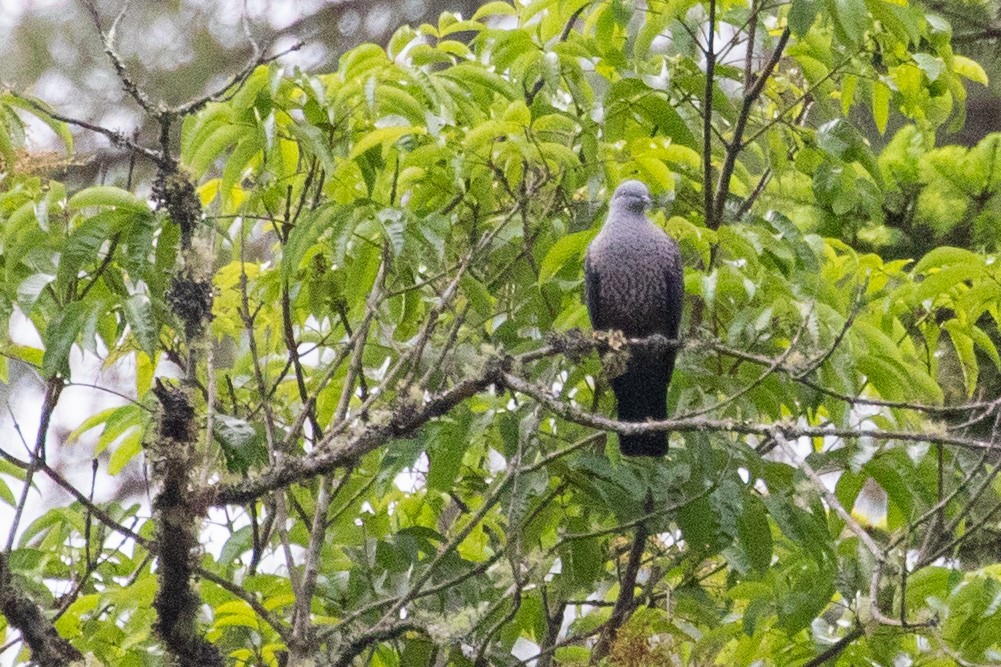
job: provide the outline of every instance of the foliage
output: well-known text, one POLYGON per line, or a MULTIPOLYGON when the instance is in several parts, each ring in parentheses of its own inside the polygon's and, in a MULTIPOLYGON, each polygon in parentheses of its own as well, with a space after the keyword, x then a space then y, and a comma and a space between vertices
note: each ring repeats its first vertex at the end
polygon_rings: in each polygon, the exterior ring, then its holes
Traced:
MULTIPOLYGON (((192 587, 205 605, 197 633, 235 664, 508 664, 538 656, 539 664, 922 664, 1001 661, 996 553, 1001 487, 994 452, 999 367, 998 135, 969 150, 935 144, 935 130, 962 122, 965 79, 986 83, 979 65, 953 53, 945 19, 916 6, 882 0, 759 4, 650 1, 642 10, 622 1, 489 2, 467 19, 444 13, 437 24, 399 28, 386 46, 353 48, 330 74, 259 67, 226 94, 183 116, 177 163, 165 144, 138 156, 154 156, 160 173, 154 206, 136 188, 94 185, 70 194, 59 182, 24 168, 17 155, 25 111, 60 125, 44 107, 10 91, 0 99, 0 313, 25 315, 42 345, 16 344, 4 326, 6 358, 34 368, 49 390, 49 416, 71 382, 70 356, 85 351, 111 364, 135 364, 134 400, 87 418, 69 438, 93 444, 94 454, 110 476, 149 460, 154 487, 183 450, 185 488, 161 490, 153 504, 94 505, 83 492, 23 529, 7 557, 16 582, 52 617, 58 634, 105 665, 168 663, 171 641, 159 641, 152 604, 162 578, 167 490, 197 529, 203 512, 226 538, 195 551, 192 587), (617 181, 644 179, 660 198, 652 217, 680 242, 686 265, 686 345, 670 390, 672 449, 664 460, 623 460, 610 433, 638 427, 603 419, 614 407, 600 359, 608 345, 571 333, 587 321, 580 301, 582 251, 597 230, 617 181), (194 429, 164 407, 165 386, 183 387, 195 407, 194 429), (868 115, 879 132, 904 122, 878 155, 863 137, 856 119, 868 115), (707 77, 705 23, 717 21, 707 77), (885 499, 885 516, 862 511, 872 497, 885 499), (196 191, 204 216, 190 215, 196 191)), ((5 454, 1 499, 55 469, 5 454)))

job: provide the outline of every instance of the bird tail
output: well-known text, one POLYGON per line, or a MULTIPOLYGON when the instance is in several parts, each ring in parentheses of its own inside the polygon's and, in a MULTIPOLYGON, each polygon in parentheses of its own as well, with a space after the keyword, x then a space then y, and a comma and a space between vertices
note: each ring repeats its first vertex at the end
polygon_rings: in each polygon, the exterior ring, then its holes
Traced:
MULTIPOLYGON (((612 380, 613 389, 617 400, 618 417, 621 421, 636 422, 666 419, 667 378, 661 369, 640 367, 631 369, 612 380)), ((668 434, 664 432, 651 432, 634 435, 620 435, 620 450, 624 456, 664 456, 668 450, 668 434)))
POLYGON ((635 457, 642 456, 657 457, 664 456, 668 451, 668 432, 656 432, 636 435, 620 435, 620 450, 623 455, 635 457))

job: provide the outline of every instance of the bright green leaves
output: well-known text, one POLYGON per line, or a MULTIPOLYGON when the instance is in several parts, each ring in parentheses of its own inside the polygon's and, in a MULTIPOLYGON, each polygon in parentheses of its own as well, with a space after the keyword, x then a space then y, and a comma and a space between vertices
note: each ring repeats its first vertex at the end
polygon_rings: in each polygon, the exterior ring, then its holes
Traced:
POLYGON ((247 133, 247 128, 221 122, 205 126, 201 131, 205 136, 197 136, 191 143, 197 147, 187 159, 188 166, 195 177, 201 177, 223 152, 232 146, 247 133))
POLYGON ((338 264, 342 262, 347 251, 347 247, 354 224, 351 208, 329 203, 310 212, 293 228, 285 245, 282 266, 284 277, 293 277, 302 264, 324 250, 332 253, 332 261, 338 264))
POLYGON ((986 572, 982 575, 969 577, 962 585, 954 588, 941 606, 947 615, 942 632, 948 642, 958 648, 959 653, 967 660, 976 661, 987 659, 996 659, 1001 656, 998 638, 1001 634, 1001 615, 996 602, 1001 591, 1001 580, 995 567, 992 572, 986 572))
MULTIPOLYGON (((19 547, 11 552, 9 561, 15 580, 22 586, 26 581, 32 598, 50 604, 55 602, 40 581, 85 581, 72 599, 68 600, 56 624, 57 630, 83 652, 104 664, 142 664, 144 654, 148 656, 148 643, 152 637, 152 624, 156 616, 150 607, 156 588, 156 580, 149 567, 148 552, 140 546, 126 551, 117 546, 96 546, 95 542, 108 535, 103 527, 90 520, 88 510, 76 502, 47 511, 24 529, 19 547), (95 580, 113 581, 119 578, 130 585, 93 586, 95 580), (109 614, 117 618, 121 614, 122 624, 105 622, 109 614)), ((133 526, 138 533, 148 535, 150 526, 140 514, 140 504, 125 508, 116 502, 102 504, 102 511, 116 523, 133 526)))
MULTIPOLYGON (((25 149, 26 124, 22 116, 26 114, 34 119, 43 123, 51 129, 63 145, 67 153, 72 155, 74 150, 73 135, 66 124, 51 117, 48 113, 52 108, 44 101, 32 96, 7 90, 0 92, 0 156, 3 160, 5 171, 10 172, 14 170, 18 161, 17 150, 25 149)), ((30 160, 26 166, 31 167, 30 160)))
POLYGON ((426 427, 422 435, 430 462, 427 484, 429 490, 447 492, 453 487, 460 470, 463 458, 463 454, 469 445, 469 416, 467 412, 462 418, 441 420, 426 427))
POLYGON ((661 134, 670 138, 675 142, 693 149, 699 148, 693 133, 686 122, 663 92, 652 89, 638 79, 621 79, 611 86, 605 98, 605 133, 608 141, 613 142, 625 138, 631 138, 661 134))
POLYGON ((143 431, 147 424, 147 413, 140 404, 128 404, 119 407, 111 408, 92 415, 82 422, 69 436, 68 443, 75 444, 87 432, 100 427, 100 434, 95 444, 93 456, 98 457, 106 450, 111 450, 108 466, 108 474, 117 475, 138 455, 142 448, 143 431))
POLYGON ((117 187, 105 186, 95 186, 80 191, 70 197, 67 203, 67 207, 71 212, 90 207, 108 207, 129 210, 137 212, 149 212, 149 206, 132 193, 117 187))
POLYGON ((350 157, 355 159, 367 151, 378 147, 383 150, 382 158, 385 158, 385 151, 401 138, 408 135, 421 134, 425 132, 424 128, 407 126, 391 127, 377 129, 365 135, 352 147, 350 157))
POLYGON ((879 394, 887 399, 901 401, 912 400, 936 404, 942 402, 942 391, 925 369, 915 363, 915 359, 905 359, 904 353, 893 339, 875 327, 865 322, 859 322, 852 330, 853 342, 857 352, 856 361, 859 371, 863 373, 879 394))
MULTIPOLYGON (((985 463, 943 446, 942 465, 928 443, 826 434, 858 428, 942 432, 925 413, 981 397, 1000 362, 1001 275, 991 254, 998 241, 998 138, 973 148, 935 147, 934 131, 962 100, 958 78, 987 82, 979 65, 950 53, 947 26, 913 6, 879 0, 797 0, 776 10, 761 3, 718 2, 708 175, 703 173, 706 78, 700 2, 540 1, 486 4, 469 19, 446 13, 435 23, 396 31, 386 49, 367 43, 344 54, 333 72, 313 76, 271 65, 256 69, 239 89, 183 122, 180 159, 206 209, 195 240, 213 274, 212 373, 200 362, 189 370, 199 416, 212 414, 204 480, 255 478, 278 457, 358 455, 323 482, 329 497, 310 618, 330 653, 376 624, 398 599, 413 622, 429 628, 372 644, 372 661, 388 665, 467 660, 470 645, 498 664, 529 643, 538 648, 573 613, 558 660, 592 662, 593 638, 626 585, 637 595, 632 619, 618 630, 622 646, 696 662, 745 664, 812 661, 864 612, 873 571, 863 543, 812 478, 773 450, 772 428, 784 429, 850 513, 878 495, 887 516, 870 534, 881 546, 917 530, 947 493, 941 516, 957 538, 993 511, 991 503, 971 500, 985 463), (649 218, 679 241, 686 272, 685 342, 668 397, 669 415, 687 421, 662 461, 618 457, 615 438, 517 391, 472 390, 412 431, 398 425, 483 373, 487 360, 534 351, 508 369, 574 409, 610 417, 615 407, 598 356, 539 352, 551 334, 588 325, 580 294, 582 257, 602 220, 610 187, 630 176, 644 180, 658 197, 649 218), (707 230, 703 204, 723 165, 732 166, 723 225, 707 230), (920 123, 900 130, 878 156, 871 146, 901 112, 920 123), (624 582, 628 553, 641 526, 640 580, 624 582), (766 82, 756 83, 787 25, 793 36, 766 82), (866 106, 876 130, 865 136, 846 119, 866 106)), ((0 313, 21 311, 38 330, 45 350, 8 344, 7 354, 38 366, 45 377, 66 376, 75 349, 135 362, 136 402, 92 415, 69 438, 96 437, 95 453, 116 475, 141 453, 153 376, 185 361, 163 301, 178 261, 178 230, 131 191, 99 185, 68 196, 59 184, 21 175, 0 189, 3 278, 0 313)), ((301 573, 320 482, 304 478, 247 508, 228 507, 227 539, 207 548, 200 567, 231 579, 284 624, 295 598, 286 569, 301 573), (289 522, 275 531, 277 494, 285 494, 289 522), (267 571, 287 550, 295 562, 267 571)), ((990 661, 997 592, 993 574, 917 568, 903 588, 897 562, 907 562, 912 542, 886 556, 880 608, 938 615, 946 642, 970 661, 990 661)), ((138 550, 95 560, 108 589, 83 591, 58 627, 84 646, 98 629, 108 643, 93 651, 112 665, 131 658, 128 645, 149 647, 151 622, 114 582, 134 580, 144 601, 154 576, 138 550), (102 622, 95 611, 109 609, 119 623, 102 622)), ((270 663, 284 644, 260 610, 204 578, 199 590, 212 614, 207 635, 237 661, 270 663)), ((41 582, 54 571, 72 581, 84 511, 48 516, 31 530, 17 566, 41 582), (43 569, 45 548, 63 545, 64 551, 43 569)), ((0 155, 17 157, 21 139, 0 98, 0 155)), ((892 663, 870 649, 884 634, 855 642, 841 661, 892 663)), ((946 545, 943 557, 972 563, 962 546, 946 545)), ((894 630, 887 645, 906 654, 910 639, 894 630)), ((17 502, 2 485, 0 501, 17 502)))
MULTIPOLYGON (((981 360, 978 351, 997 368, 1001 369, 999 354, 994 340, 988 331, 996 331, 1001 322, 1001 313, 998 308, 1001 290, 998 285, 998 270, 992 263, 988 264, 981 255, 963 249, 944 246, 932 251, 915 265, 913 273, 920 281, 906 290, 900 290, 915 307, 924 308, 935 323, 946 333, 952 344, 953 354, 942 357, 940 371, 944 382, 956 365, 960 368, 967 398, 976 390, 981 360), (993 327, 985 332, 987 318, 993 321, 993 327)), ((938 328, 928 321, 923 328, 927 346, 941 345, 942 336, 938 328)))
POLYGON ((788 49, 801 66, 809 88, 801 88, 796 78, 782 84, 807 91, 824 107, 830 97, 840 97, 844 114, 853 103, 867 104, 878 131, 885 132, 892 112, 898 111, 922 127, 932 129, 953 119, 953 127, 960 127, 965 114, 963 78, 986 85, 987 75, 975 64, 953 55, 946 23, 933 15, 927 15, 917 6, 883 0, 797 0, 791 4, 787 19, 790 29, 797 39, 788 49), (860 55, 858 51, 867 42, 876 44, 874 56, 860 55), (840 92, 830 83, 840 79, 844 85, 840 92))
MULTIPOLYGON (((132 193, 116 187, 97 186, 81 190, 67 200, 61 185, 37 193, 35 200, 17 204, 4 222, 4 244, 7 251, 4 265, 5 291, 37 328, 45 348, 40 367, 44 376, 69 375, 69 355, 75 344, 94 352, 99 339, 106 349, 114 349, 128 326, 138 346, 150 357, 158 344, 159 327, 150 309, 149 299, 131 292, 157 273, 148 263, 157 223, 149 205, 132 193)), ((22 199, 11 199, 12 206, 22 199)))
POLYGON ((47 378, 54 377, 57 373, 69 377, 69 355, 72 348, 85 325, 96 313, 87 303, 77 301, 70 304, 51 320, 45 330, 43 337, 45 352, 42 361, 41 371, 43 376, 47 378))
POLYGON ((564 236, 554 243, 545 256, 540 266, 539 279, 543 281, 548 280, 565 267, 569 266, 574 273, 579 273, 579 269, 583 261, 584 251, 596 233, 594 230, 587 230, 564 236))
POLYGON ((989 86, 989 80, 987 75, 983 68, 979 63, 964 56, 958 55, 952 55, 952 63, 955 73, 978 84, 985 86, 989 86))
POLYGON ((790 6, 788 17, 788 24, 793 34, 797 36, 805 35, 814 23, 819 12, 822 12, 822 2, 819 0, 793 0, 790 6))

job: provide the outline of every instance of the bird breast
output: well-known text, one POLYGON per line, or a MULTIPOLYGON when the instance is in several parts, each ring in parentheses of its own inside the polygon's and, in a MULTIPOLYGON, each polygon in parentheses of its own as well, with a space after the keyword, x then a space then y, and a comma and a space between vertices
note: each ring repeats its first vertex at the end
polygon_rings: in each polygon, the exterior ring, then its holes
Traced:
POLYGON ((674 291, 668 283, 669 279, 678 272, 678 252, 675 243, 665 234, 651 225, 649 230, 630 230, 630 234, 616 234, 614 243, 600 233, 591 249, 591 262, 599 278, 599 299, 602 318, 609 328, 620 329, 627 337, 640 337, 655 334, 674 335, 671 325, 672 312, 678 305, 671 302, 674 291))

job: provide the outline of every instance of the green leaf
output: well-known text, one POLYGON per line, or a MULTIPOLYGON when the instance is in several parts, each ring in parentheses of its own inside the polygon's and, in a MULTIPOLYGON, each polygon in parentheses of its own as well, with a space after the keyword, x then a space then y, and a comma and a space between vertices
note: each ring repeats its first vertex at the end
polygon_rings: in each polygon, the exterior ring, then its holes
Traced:
POLYGON ((877 128, 881 135, 885 133, 889 117, 890 88, 879 79, 872 84, 872 111, 874 120, 877 128))
POLYGON ((918 303, 941 296, 965 285, 967 281, 981 277, 984 272, 982 263, 971 263, 964 264, 953 264, 937 270, 926 273, 922 280, 916 285, 914 292, 914 301, 918 303))
POLYGON ((918 66, 925 74, 929 80, 933 82, 939 79, 945 68, 945 64, 942 59, 926 53, 915 53, 913 57, 918 66))
POLYGON ((509 100, 513 100, 520 96, 513 84, 503 77, 486 69, 480 65, 472 63, 461 63, 440 72, 439 76, 445 77, 458 83, 470 91, 484 90, 493 92, 509 100))
POLYGON ((854 75, 847 75, 842 79, 841 102, 843 115, 847 116, 849 113, 854 100, 854 96, 858 81, 858 77, 854 75))
POLYGON ((69 378, 69 355, 72 348, 84 326, 93 313, 92 304, 76 301, 70 303, 54 316, 45 330, 43 338, 45 350, 42 362, 41 372, 44 377, 49 378, 59 374, 69 378))
POLYGON ((794 634, 808 627, 815 618, 828 606, 835 591, 832 573, 830 569, 819 567, 817 563, 801 557, 787 558, 782 576, 786 579, 781 593, 775 596, 779 622, 779 626, 788 633, 794 634))
POLYGON ((349 158, 354 159, 371 149, 380 146, 384 148, 393 144, 405 135, 422 135, 427 133, 426 128, 415 126, 393 126, 374 130, 368 133, 353 146, 349 158))
POLYGON ((159 337, 160 327, 155 318, 149 299, 145 295, 134 294, 123 302, 124 312, 132 332, 144 352, 151 358, 155 357, 159 344, 159 337))
POLYGON ((5 171, 17 163, 17 158, 14 145, 1 116, 0 117, 0 155, 3 159, 5 171))
POLYGON ((5 480, 0 479, 0 501, 4 502, 13 508, 17 506, 17 502, 9 486, 5 480))
POLYGON ((109 207, 122 208, 138 212, 149 213, 150 209, 147 203, 126 190, 111 186, 94 186, 80 191, 68 199, 68 210, 75 211, 90 207, 109 207))
MULTIPOLYGON (((253 547, 253 530, 252 526, 248 525, 235 530, 226 541, 221 551, 217 563, 221 566, 229 566, 241 555, 253 547)), ((220 613, 217 608, 216 613, 220 613)))
POLYGON ((873 153, 866 140, 856 128, 844 119, 836 119, 821 126, 817 132, 817 143, 826 152, 836 159, 848 162, 857 162, 861 164, 877 183, 882 184, 882 175, 873 153))
POLYGON ((341 58, 339 69, 339 73, 343 81, 355 81, 360 80, 373 69, 380 68, 388 64, 388 59, 386 53, 380 46, 370 43, 365 43, 346 52, 341 58))
MULTIPOLYGON (((227 210, 231 210, 234 202, 234 189, 239 187, 246 174, 248 167, 252 165, 264 148, 264 143, 260 136, 255 133, 241 140, 232 151, 223 168, 220 185, 221 198, 227 210)), ((329 158, 329 150, 321 150, 318 156, 324 161, 325 166, 329 166, 325 163, 329 158)))
POLYGON ((962 55, 954 54, 952 57, 952 67, 956 74, 985 86, 989 86, 989 79, 983 67, 978 63, 962 55))
POLYGON ((500 15, 517 15, 517 10, 508 2, 500 1, 496 1, 487 2, 482 5, 473 13, 472 20, 478 21, 484 17, 500 15))
POLYGON ((856 46, 862 38, 866 31, 869 13, 863 0, 828 0, 827 4, 829 15, 833 21, 836 35, 841 42, 849 46, 856 46))
POLYGON ((104 427, 94 449, 95 456, 103 452, 116 443, 120 445, 124 442, 123 437, 130 434, 133 439, 139 439, 142 435, 139 429, 143 426, 144 413, 141 406, 131 403, 114 409, 104 422, 104 427))
POLYGON ((284 278, 289 279, 299 270, 302 262, 310 248, 317 244, 321 236, 328 230, 334 230, 334 236, 337 241, 335 257, 339 262, 343 257, 346 236, 337 230, 346 231, 351 221, 352 207, 328 203, 311 212, 294 226, 283 249, 281 269, 284 278))
POLYGON ((59 138, 65 146, 67 153, 74 153, 74 142, 72 133, 67 123, 57 120, 50 115, 52 109, 50 105, 41 99, 21 93, 9 92, 3 97, 3 101, 13 107, 17 107, 29 113, 47 125, 59 138), (40 113, 39 108, 43 109, 40 113))
POLYGON ((983 266, 984 261, 982 256, 969 250, 947 246, 941 246, 929 251, 912 269, 914 274, 928 273, 930 269, 944 267, 952 265, 966 265, 983 266))
POLYGON ((483 30, 485 26, 477 20, 467 20, 463 21, 456 21, 447 25, 442 27, 439 31, 439 36, 444 37, 459 32, 479 32, 483 30))
POLYGON ((974 342, 967 327, 963 327, 957 319, 951 319, 944 324, 943 328, 948 331, 961 366, 964 381, 967 391, 967 398, 971 398, 976 390, 979 372, 979 367, 974 347, 974 342))
POLYGON ((194 152, 189 161, 188 167, 195 178, 201 178, 224 151, 246 136, 251 129, 247 126, 228 124, 223 124, 215 129, 209 136, 205 138, 194 147, 194 152))
POLYGON ((678 512, 677 520, 687 545, 703 556, 711 555, 723 547, 728 541, 722 530, 718 515, 708 497, 702 496, 684 505, 678 512))
POLYGON ((779 233, 781 239, 791 246, 796 257, 803 269, 809 272, 818 272, 821 266, 816 254, 811 246, 807 243, 799 229, 789 218, 777 211, 770 211, 766 217, 767 222, 779 233))
POLYGON ((108 473, 113 476, 118 475, 142 450, 142 440, 140 431, 137 429, 132 432, 131 436, 123 439, 119 444, 112 454, 108 462, 108 473))
POLYGON ((658 193, 674 191, 674 177, 670 169, 660 159, 646 155, 639 155, 634 160, 642 179, 650 185, 652 190, 658 193))
POLYGON ((973 340, 977 347, 987 354, 998 370, 1001 370, 1001 357, 993 340, 981 329, 975 325, 971 325, 967 332, 973 340))
POLYGON ((566 265, 572 262, 578 266, 579 272, 582 272, 583 255, 587 246, 597 233, 597 229, 590 229, 567 235, 557 240, 548 251, 540 264, 539 273, 539 281, 544 282, 549 280, 566 265))
POLYGON ((480 315, 484 317, 491 317, 495 312, 495 299, 483 284, 467 272, 460 279, 460 286, 475 311, 480 315))
POLYGON ((751 567, 758 572, 764 572, 771 564, 773 548, 771 531, 763 504, 755 498, 750 498, 745 500, 737 526, 739 543, 751 567))
POLYGON ((226 460, 227 468, 230 472, 245 474, 253 468, 258 468, 266 464, 268 460, 266 441, 263 430, 241 419, 221 413, 216 413, 213 423, 213 436, 220 445, 226 460))
POLYGON ((130 214, 123 215, 121 211, 106 211, 85 220, 71 232, 63 248, 60 259, 57 281, 63 290, 76 278, 82 267, 87 263, 98 265, 101 260, 99 252, 104 244, 112 239, 114 233, 130 214))
POLYGON ((25 279, 18 285, 17 292, 17 303, 23 312, 30 314, 46 287, 55 280, 55 276, 40 273, 31 275, 25 279))
POLYGON ((408 92, 396 86, 381 84, 375 89, 375 99, 382 113, 387 115, 396 114, 404 117, 416 124, 425 122, 425 114, 429 111, 426 105, 408 92))
POLYGON ((428 489, 442 492, 449 491, 453 486, 460 469, 464 453, 469 446, 468 436, 469 432, 467 420, 462 418, 458 420, 448 417, 424 426, 420 438, 429 459, 429 469, 427 477, 428 489))
POLYGON ((797 36, 802 36, 810 29, 821 9, 821 0, 793 0, 790 7, 788 17, 788 24, 792 33, 797 36))
MULTIPOLYGON (((586 538, 569 540, 560 551, 560 555, 568 592, 579 591, 591 591, 596 580, 602 574, 605 558, 601 542, 597 537, 586 538)), ((580 517, 570 517, 565 524, 570 535, 587 533, 590 525, 580 517)))

